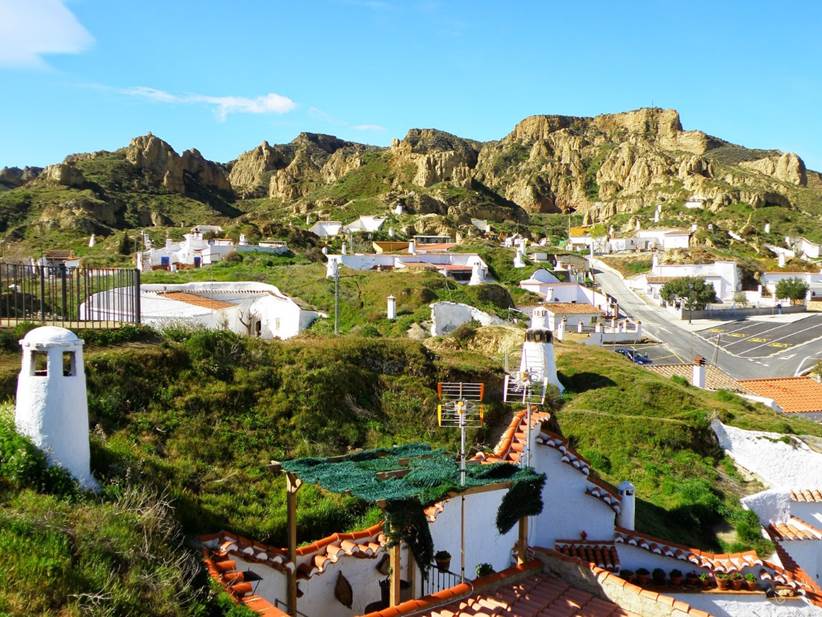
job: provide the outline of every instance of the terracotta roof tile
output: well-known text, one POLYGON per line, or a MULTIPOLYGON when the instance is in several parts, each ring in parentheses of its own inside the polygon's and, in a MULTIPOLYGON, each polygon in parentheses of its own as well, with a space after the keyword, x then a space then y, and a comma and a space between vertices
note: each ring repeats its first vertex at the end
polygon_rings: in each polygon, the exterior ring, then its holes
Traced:
POLYGON ((612 571, 618 571, 620 567, 619 558, 614 542, 607 542, 571 540, 558 540, 555 544, 556 550, 565 555, 578 558, 585 562, 595 564, 598 568, 602 568, 612 571))
POLYGON ((181 302, 195 306, 212 309, 222 309, 236 306, 229 302, 211 299, 204 296, 188 292, 171 291, 157 294, 163 297, 172 300, 181 302))
POLYGON ((614 603, 594 596, 589 592, 573 587, 564 581, 552 575, 540 572, 541 564, 536 561, 473 581, 472 586, 463 584, 416 601, 402 603, 396 607, 369 614, 365 617, 392 617, 413 614, 422 617, 515 617, 541 617, 560 616, 611 617, 624 616, 639 617, 632 613, 626 612, 614 603), (520 576, 530 568, 531 572, 526 578, 505 583, 506 579, 520 576), (492 586, 503 582, 501 588, 492 586))
POLYGON ((597 315, 601 315, 602 311, 590 304, 585 303, 548 302, 543 305, 546 310, 554 314, 574 314, 597 315))
POLYGON ((809 377, 784 377, 780 378, 739 380, 740 385, 754 394, 773 399, 782 409, 786 413, 803 413, 822 412, 822 384, 809 377))
MULTIPOLYGON (((706 367, 706 387, 710 390, 719 390, 723 389, 735 392, 745 392, 745 388, 735 379, 714 365, 707 364, 706 367)), ((693 363, 676 363, 672 364, 657 364, 643 365, 643 368, 665 377, 679 376, 684 378, 691 382, 693 373, 693 363)))
POLYGON ((214 552, 204 549, 202 559, 208 573, 217 583, 221 585, 229 596, 236 602, 244 605, 262 617, 288 617, 286 613, 276 607, 264 598, 253 594, 253 584, 244 581, 244 572, 235 569, 236 563, 232 560, 224 560, 220 552, 214 552))
POLYGON ((768 527, 768 532, 774 540, 781 541, 785 541, 818 540, 822 539, 822 531, 800 519, 792 515, 787 521, 781 522, 771 522, 768 527))
POLYGON ((816 489, 799 489, 790 491, 790 499, 796 502, 822 502, 822 490, 816 489))

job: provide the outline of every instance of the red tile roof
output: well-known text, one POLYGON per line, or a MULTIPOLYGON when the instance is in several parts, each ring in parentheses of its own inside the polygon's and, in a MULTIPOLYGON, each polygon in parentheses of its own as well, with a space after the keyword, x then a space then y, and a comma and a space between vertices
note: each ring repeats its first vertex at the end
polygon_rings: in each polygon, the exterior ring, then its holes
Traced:
POLYGON ((822 502, 822 491, 818 489, 799 489, 790 491, 790 499, 796 502, 822 502))
MULTIPOLYGON (((511 421, 495 447, 493 454, 478 453, 472 460, 488 463, 499 462, 519 463, 521 454, 525 450, 527 435, 527 412, 523 410, 514 414, 511 421)), ((538 426, 550 418, 550 414, 546 412, 531 412, 531 430, 538 426)))
POLYGON ((573 314, 596 315, 601 315, 602 311, 590 304, 586 303, 547 302, 543 305, 546 310, 554 314, 573 314))
POLYGON ((805 377, 791 377, 739 380, 740 385, 756 395, 773 399, 782 409, 786 413, 805 413, 822 412, 822 384, 807 376, 805 377))
POLYGON ((614 542, 605 542, 582 540, 557 540, 555 544, 555 549, 564 555, 577 558, 583 561, 597 566, 610 571, 618 571, 620 567, 619 557, 614 542))
POLYGON ((818 540, 822 539, 822 531, 800 519, 800 518, 793 516, 788 521, 780 522, 771 522, 768 527, 768 532, 774 540, 781 541, 786 541, 818 540))
POLYGON ((637 614, 625 611, 615 604, 572 586, 555 576, 541 572, 541 563, 535 560, 522 566, 516 566, 499 573, 478 579, 469 584, 464 583, 418 600, 412 600, 393 607, 370 613, 365 617, 396 617, 413 614, 422 617, 466 617, 470 616, 519 617, 553 616, 632 617, 637 614))
MULTIPOLYGON (((383 531, 383 524, 379 523, 371 527, 359 531, 347 533, 335 533, 320 540, 300 547, 296 550, 298 561, 297 571, 300 578, 307 578, 324 572, 329 564, 335 564, 341 557, 348 556, 372 558, 382 553, 386 540, 383 531)), ((261 563, 282 571, 289 566, 287 549, 268 546, 242 537, 232 533, 224 531, 197 538, 206 547, 219 550, 223 555, 234 555, 245 560, 261 563)))
POLYGON ((229 302, 216 300, 192 293, 176 291, 162 292, 159 295, 168 299, 177 301, 195 306, 212 309, 221 309, 236 306, 229 302))
POLYGON ((742 570, 747 567, 760 566, 764 563, 753 550, 744 552, 720 554, 703 551, 677 544, 635 531, 628 530, 620 527, 615 527, 615 542, 638 547, 656 554, 680 560, 711 571, 727 573, 742 570))
POLYGON ((234 601, 247 607, 262 617, 288 617, 288 615, 264 598, 253 593, 253 585, 245 581, 243 572, 236 570, 234 561, 223 559, 219 552, 211 552, 205 548, 202 559, 208 573, 217 583, 221 585, 234 601))

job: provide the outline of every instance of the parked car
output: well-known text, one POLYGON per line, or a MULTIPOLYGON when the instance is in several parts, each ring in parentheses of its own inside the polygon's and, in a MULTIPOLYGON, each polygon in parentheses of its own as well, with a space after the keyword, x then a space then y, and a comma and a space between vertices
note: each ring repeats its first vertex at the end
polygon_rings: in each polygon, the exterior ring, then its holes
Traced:
POLYGON ((643 354, 638 351, 622 347, 617 347, 614 351, 622 355, 627 359, 637 364, 642 365, 652 364, 652 360, 647 355, 643 354))

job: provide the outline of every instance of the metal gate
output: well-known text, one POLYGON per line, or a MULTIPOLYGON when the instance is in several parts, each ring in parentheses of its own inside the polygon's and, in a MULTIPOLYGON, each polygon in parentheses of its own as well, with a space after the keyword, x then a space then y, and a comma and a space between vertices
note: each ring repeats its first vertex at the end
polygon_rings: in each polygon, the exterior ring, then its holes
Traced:
POLYGON ((140 270, 121 268, 67 268, 65 264, 47 265, 28 265, 0 263, 0 327, 11 327, 23 322, 31 322, 81 328, 106 328, 117 327, 125 323, 140 324, 140 270))

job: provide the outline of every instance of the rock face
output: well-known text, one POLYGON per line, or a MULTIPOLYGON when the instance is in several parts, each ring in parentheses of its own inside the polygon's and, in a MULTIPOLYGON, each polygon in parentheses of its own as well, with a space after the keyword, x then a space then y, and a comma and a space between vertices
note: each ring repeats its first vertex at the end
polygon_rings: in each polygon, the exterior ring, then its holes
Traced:
POLYGON ((228 179, 235 193, 244 197, 262 197, 268 192, 269 172, 285 167, 289 161, 288 153, 280 146, 272 148, 267 141, 263 141, 259 146, 240 155, 232 164, 228 179))
POLYGON ((62 163, 47 166, 44 170, 41 177, 51 182, 70 187, 81 188, 85 185, 85 179, 81 171, 73 165, 62 163))
POLYGON ((477 161, 480 148, 479 143, 457 137, 448 133, 432 129, 411 129, 403 140, 392 145, 391 152, 397 164, 411 164, 415 171, 412 182, 420 187, 427 187, 439 182, 450 181, 460 185, 465 185, 471 180, 477 161))
POLYGON ((18 187, 38 177, 44 168, 36 167, 27 167, 22 168, 14 167, 8 167, 0 168, 0 188, 4 188, 9 189, 18 187))
POLYGON ((796 154, 790 153, 785 153, 778 156, 774 156, 752 161, 741 162, 740 166, 746 168, 751 169, 785 182, 800 186, 807 186, 807 174, 804 162, 796 154))
POLYGON ((223 166, 207 160, 195 149, 184 151, 182 156, 178 155, 168 143, 150 134, 134 138, 126 149, 125 154, 127 160, 152 176, 169 192, 187 193, 187 181, 197 183, 206 188, 229 192, 231 188, 226 170, 223 166))

